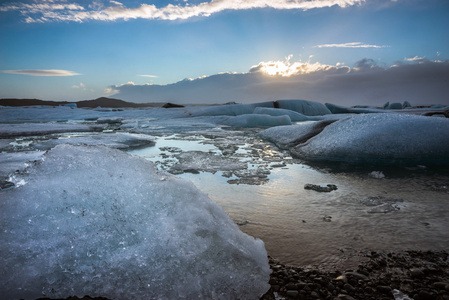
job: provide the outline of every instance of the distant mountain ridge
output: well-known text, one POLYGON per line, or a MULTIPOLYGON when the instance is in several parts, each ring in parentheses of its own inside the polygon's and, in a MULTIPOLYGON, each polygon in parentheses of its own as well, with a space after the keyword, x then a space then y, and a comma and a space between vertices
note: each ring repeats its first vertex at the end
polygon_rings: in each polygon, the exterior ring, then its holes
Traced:
POLYGON ((16 99, 12 98, 4 99, 0 99, 0 106, 33 106, 44 105, 53 106, 66 105, 71 103, 75 103, 79 108, 94 108, 98 107, 111 108, 122 108, 157 107, 172 107, 179 106, 174 104, 168 103, 137 103, 127 102, 122 100, 104 97, 102 97, 92 100, 84 100, 75 102, 61 101, 51 101, 35 99, 16 99))

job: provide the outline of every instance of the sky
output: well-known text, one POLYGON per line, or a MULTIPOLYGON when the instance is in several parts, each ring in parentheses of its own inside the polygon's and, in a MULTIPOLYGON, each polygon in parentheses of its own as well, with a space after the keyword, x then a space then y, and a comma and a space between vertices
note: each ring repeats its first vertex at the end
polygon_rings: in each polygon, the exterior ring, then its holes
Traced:
POLYGON ((449 0, 177 0, 74 0, 22 0, 14 1, 2 0, 0 4, 0 98, 36 98, 46 100, 77 101, 106 96, 133 102, 203 103, 208 104, 232 102, 244 103, 270 101, 281 99, 302 99, 346 105, 381 105, 386 102, 398 102, 409 101, 413 105, 436 104, 449 104, 449 0))

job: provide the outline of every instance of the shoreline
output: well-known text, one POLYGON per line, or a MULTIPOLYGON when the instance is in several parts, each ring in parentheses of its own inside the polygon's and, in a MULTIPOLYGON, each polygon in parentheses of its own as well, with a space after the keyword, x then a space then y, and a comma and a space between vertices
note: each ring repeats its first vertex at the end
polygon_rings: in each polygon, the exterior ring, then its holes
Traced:
MULTIPOLYGON (((402 300, 449 300, 449 253, 445 251, 431 251, 412 250, 399 252, 377 251, 366 251, 360 252, 360 256, 364 258, 356 268, 342 270, 336 269, 323 270, 318 267, 298 267, 286 265, 268 255, 271 272, 269 283, 271 287, 269 291, 259 299, 264 300, 299 299, 303 300, 314 299, 337 300, 385 300, 389 299, 402 300)), ((107 300, 109 298, 85 296, 81 298, 74 296, 59 300, 107 300)), ((36 300, 56 300, 51 298, 40 298, 36 300)))

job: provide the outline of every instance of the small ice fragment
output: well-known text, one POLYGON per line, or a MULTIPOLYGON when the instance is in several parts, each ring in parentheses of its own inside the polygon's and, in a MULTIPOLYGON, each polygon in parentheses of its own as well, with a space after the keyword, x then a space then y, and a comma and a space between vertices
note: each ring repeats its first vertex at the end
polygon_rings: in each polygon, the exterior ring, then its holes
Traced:
POLYGON ((381 171, 371 171, 373 172, 369 173, 370 176, 374 178, 379 179, 385 178, 385 176, 383 172, 381 171))

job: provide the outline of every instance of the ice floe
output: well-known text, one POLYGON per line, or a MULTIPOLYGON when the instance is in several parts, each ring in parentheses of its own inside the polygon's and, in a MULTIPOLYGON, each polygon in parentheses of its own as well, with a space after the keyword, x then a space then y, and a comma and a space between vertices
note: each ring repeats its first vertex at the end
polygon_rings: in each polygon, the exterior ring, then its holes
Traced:
POLYGON ((72 124, 56 123, 27 123, 23 124, 0 124, 0 138, 4 138, 20 136, 25 136, 42 135, 55 133, 74 132, 83 132, 102 131, 104 128, 104 126, 98 125, 72 124))

